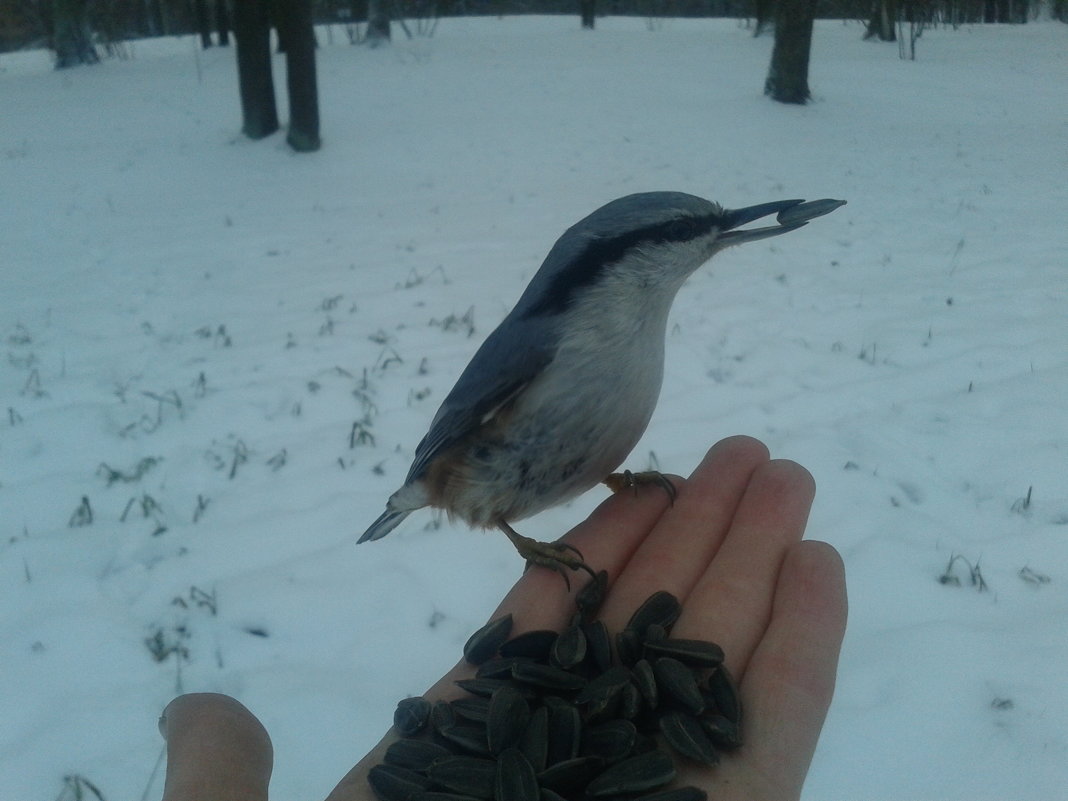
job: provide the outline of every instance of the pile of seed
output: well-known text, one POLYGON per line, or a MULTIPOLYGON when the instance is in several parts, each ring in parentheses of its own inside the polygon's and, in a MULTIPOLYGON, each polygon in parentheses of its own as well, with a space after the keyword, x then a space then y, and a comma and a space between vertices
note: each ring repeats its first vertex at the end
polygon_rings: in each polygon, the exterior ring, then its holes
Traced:
POLYGON ((669 636, 682 607, 672 594, 658 591, 648 598, 615 637, 615 661, 611 638, 603 622, 592 619, 606 587, 603 572, 578 597, 578 612, 564 632, 530 631, 510 639, 512 616, 495 619, 474 634, 463 649, 466 661, 478 667, 475 677, 456 682, 468 696, 448 702, 409 697, 398 704, 393 723, 403 738, 389 745, 383 763, 370 769, 368 782, 381 801, 561 801, 572 799, 632 799, 636 801, 703 801, 707 795, 695 786, 661 791, 677 775, 671 753, 710 767, 718 762, 718 752, 740 746, 741 708, 734 682, 722 663, 723 651, 714 643, 669 636))

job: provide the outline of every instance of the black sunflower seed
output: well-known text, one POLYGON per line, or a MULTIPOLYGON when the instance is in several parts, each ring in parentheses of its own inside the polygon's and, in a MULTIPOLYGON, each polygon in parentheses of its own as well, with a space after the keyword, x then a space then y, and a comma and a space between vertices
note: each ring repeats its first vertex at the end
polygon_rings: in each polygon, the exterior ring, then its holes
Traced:
POLYGON ((470 698, 462 698, 451 701, 450 705, 456 716, 466 720, 481 723, 486 723, 488 717, 490 704, 489 699, 482 697, 474 697, 470 698))
POLYGON ((603 770, 604 763, 601 759, 594 757, 577 757, 556 764, 539 773, 537 777, 541 786, 547 788, 564 795, 573 794, 585 787, 603 770))
POLYGON ((493 797, 497 771, 497 764, 495 760, 465 756, 449 755, 434 761, 427 769, 427 776, 434 784, 439 785, 452 792, 483 799, 489 799, 493 797))
POLYGON ((384 763, 416 771, 424 771, 435 760, 442 757, 449 756, 451 752, 443 746, 427 740, 404 738, 391 743, 384 754, 384 763))
POLYGON ((705 791, 693 786, 685 786, 683 787, 660 791, 633 799, 633 801, 707 801, 708 796, 705 791))
POLYGON ((438 730, 439 736, 471 755, 480 756, 490 756, 485 727, 473 725, 457 724, 438 730))
POLYGON ((657 688, 653 668, 649 661, 645 659, 640 659, 634 665, 632 670, 634 683, 638 690, 647 708, 651 710, 657 708, 659 701, 657 688))
POLYGON ((618 665, 610 668, 600 675, 590 680, 575 697, 574 702, 578 704, 584 704, 598 702, 604 699, 614 697, 631 680, 631 672, 625 667, 618 665))
POLYGON ((494 798, 498 801, 539 801, 539 786, 535 771, 520 749, 510 748, 505 750, 498 755, 494 798))
POLYGON ((721 664, 709 677, 707 685, 718 712, 725 717, 736 724, 740 722, 742 713, 741 704, 737 687, 731 675, 725 666, 721 664))
POLYGON ((705 704, 704 698, 699 688, 697 679, 691 669, 680 661, 670 657, 660 657, 652 664, 658 690, 661 696, 668 696, 682 705, 688 710, 696 714, 704 710, 705 704))
POLYGON ((537 772, 543 771, 547 764, 548 754, 548 709, 544 706, 539 706, 531 714, 530 719, 521 739, 519 746, 537 772))
POLYGON ((602 621, 598 620, 585 625, 583 629, 587 642, 587 657, 593 669, 600 672, 608 670, 612 664, 611 639, 606 626, 602 621))
POLYGON ((550 656, 551 664, 564 669, 570 669, 580 664, 585 658, 587 650, 587 642, 585 634, 579 625, 572 625, 567 628, 557 637, 552 646, 550 656))
POLYGON ((633 629, 626 629, 617 633, 615 638, 616 644, 616 650, 619 661, 624 665, 631 666, 642 656, 642 643, 639 633, 633 629))
POLYGON ((742 740, 739 726, 732 721, 721 715, 701 716, 700 721, 702 726, 714 745, 724 750, 730 750, 738 747, 742 744, 742 740))
POLYGON ((433 706, 430 717, 431 723, 435 731, 440 734, 446 729, 456 726, 456 715, 450 704, 444 701, 436 701, 433 706))
POLYGON ((645 650, 659 656, 670 656, 689 665, 704 667, 715 667, 722 663, 724 654, 721 647, 714 643, 698 640, 673 638, 669 638, 664 640, 645 642, 645 650))
POLYGON ((598 757, 608 763, 616 762, 630 755, 637 738, 637 730, 633 723, 627 720, 617 720, 586 728, 583 732, 580 747, 580 755, 598 757))
POLYGON ((435 791, 420 791, 413 794, 407 801, 481 801, 480 799, 471 796, 454 793, 435 791))
POLYGON ((534 660, 528 657, 496 657, 483 662, 478 668, 475 674, 477 678, 511 678, 511 670, 514 665, 519 662, 533 662, 534 660))
POLYGON ((711 740, 698 720, 683 712, 668 712, 660 718, 660 727, 666 742, 679 754, 707 766, 714 766, 720 761, 711 740))
POLYGON ((511 613, 489 622, 472 634, 463 648, 463 654, 466 661, 474 665, 479 665, 496 655, 498 650, 507 639, 512 629, 513 619, 511 613))
POLYGON ((676 597, 667 591, 658 591, 651 595, 632 615, 625 628, 633 630, 644 635, 649 625, 657 625, 668 630, 681 614, 681 605, 676 597))
POLYGON ((410 770, 392 765, 381 764, 372 767, 368 773, 368 782, 377 797, 383 801, 405 801, 416 792, 428 789, 431 785, 430 780, 420 774, 410 770))
POLYGON ((587 796, 598 797, 638 793, 662 786, 675 778, 676 772, 671 758, 662 751, 657 750, 626 759, 608 768, 589 784, 586 789, 587 796))
POLYGON ((551 691, 572 691, 579 690, 586 684, 586 680, 581 676, 546 664, 532 663, 521 663, 513 665, 512 675, 515 680, 525 684, 533 685, 551 691))
POLYGON ((526 729, 531 717, 530 707, 519 691, 511 687, 502 687, 493 694, 489 704, 486 725, 487 741, 491 753, 497 754, 518 744, 526 729))
POLYGON ((551 766, 559 762, 569 760, 577 756, 581 740, 582 725, 579 711, 574 705, 555 696, 547 696, 544 700, 548 715, 548 742, 547 765, 551 766))
POLYGON ((558 636, 557 632, 549 630, 535 630, 526 632, 503 643, 499 648, 499 652, 502 657, 525 657, 536 660, 547 660, 553 644, 558 636))
POLYGON ((430 702, 421 697, 409 697, 398 702, 394 715, 394 725, 399 733, 404 736, 411 736, 422 730, 428 722, 432 708, 430 702))
POLYGON ((480 678, 456 680, 455 684, 473 695, 485 698, 490 698, 494 692, 503 687, 513 687, 529 700, 535 698, 537 694, 534 689, 513 684, 510 679, 500 679, 480 678))

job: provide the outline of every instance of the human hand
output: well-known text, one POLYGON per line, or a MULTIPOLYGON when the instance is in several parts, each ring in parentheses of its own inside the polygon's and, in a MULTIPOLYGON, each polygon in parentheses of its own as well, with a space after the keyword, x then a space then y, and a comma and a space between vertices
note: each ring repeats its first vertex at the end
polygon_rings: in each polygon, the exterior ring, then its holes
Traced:
MULTIPOLYGON (((632 612, 655 590, 666 590, 679 597, 684 609, 671 635, 713 641, 725 648, 727 666, 737 680, 746 711, 743 748, 724 757, 715 769, 679 763, 679 783, 699 786, 716 799, 778 800, 798 798, 831 697, 846 615, 844 572, 838 552, 824 543, 801 540, 815 488, 810 475, 795 463, 768 460, 767 448, 755 440, 738 436, 716 444, 688 480, 673 479, 679 492, 673 505, 658 491, 612 496, 565 538, 593 565, 608 572, 610 588, 598 615, 612 631, 622 629, 632 612)), ((211 797, 215 799, 265 799, 270 769, 270 742, 254 717, 230 698, 198 694, 175 699, 160 724, 168 743, 168 770, 164 801, 211 797), (220 767, 219 780, 231 795, 221 795, 205 774, 207 764, 220 767), (190 749, 213 755, 208 762, 192 759, 190 749), (216 728, 221 719, 229 733, 221 737, 216 728), (189 732, 213 733, 209 740, 189 732), (181 794, 194 785, 198 794, 181 794)), ((563 628, 573 613, 578 581, 570 593, 552 571, 528 570, 490 617, 513 613, 513 635, 528 629, 563 628)), ((369 801, 373 796, 365 777, 397 735, 390 733, 340 781, 327 801, 369 801)), ((463 661, 424 694, 430 699, 457 697, 454 681, 474 673, 463 661)))

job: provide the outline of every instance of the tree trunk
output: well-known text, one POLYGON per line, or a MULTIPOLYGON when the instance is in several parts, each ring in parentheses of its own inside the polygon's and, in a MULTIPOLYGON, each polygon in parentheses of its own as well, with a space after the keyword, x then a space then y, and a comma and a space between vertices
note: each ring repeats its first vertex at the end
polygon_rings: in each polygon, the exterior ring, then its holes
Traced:
POLYGON ((390 19, 384 0, 368 0, 367 23, 366 41, 372 48, 386 42, 391 40, 390 19))
POLYGON ((774 5, 773 0, 755 0, 755 12, 754 37, 759 37, 773 27, 774 5))
POLYGON ((271 67, 270 30, 266 4, 249 0, 239 0, 233 4, 233 18, 243 119, 243 133, 253 139, 261 139, 279 130, 271 67))
POLYGON ((55 68, 61 69, 83 64, 94 64, 99 62, 99 57, 92 43, 87 17, 87 0, 54 0, 52 7, 52 46, 56 55, 55 68))
POLYGON ((595 18, 596 4, 595 0, 579 0, 580 9, 581 23, 582 28, 591 30, 595 28, 595 18))
POLYGON ((763 92, 779 102, 799 104, 805 104, 811 97, 808 84, 808 70, 811 42, 816 5, 816 0, 777 0, 775 24, 775 39, 771 61, 763 92))
POLYGON ((201 41, 201 45, 204 50, 212 47, 211 29, 211 25, 208 7, 208 0, 194 0, 194 9, 197 28, 201 41))
POLYGON ((279 17, 278 26, 286 45, 287 83, 290 111, 290 118, 287 142, 297 152, 308 152, 320 149, 319 117, 315 51, 316 45, 313 25, 312 0, 281 0, 278 4, 279 17))
POLYGON ((881 41, 896 41, 896 24, 898 16, 898 0, 877 0, 874 6, 863 39, 877 38, 881 41))
POLYGON ((215 14, 215 22, 218 39, 218 44, 220 47, 229 46, 229 34, 231 23, 226 0, 214 0, 215 14))

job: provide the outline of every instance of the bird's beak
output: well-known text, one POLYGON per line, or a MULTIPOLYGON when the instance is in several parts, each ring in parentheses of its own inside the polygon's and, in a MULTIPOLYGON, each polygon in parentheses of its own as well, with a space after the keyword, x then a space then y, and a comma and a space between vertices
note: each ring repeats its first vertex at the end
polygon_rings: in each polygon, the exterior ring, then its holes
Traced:
POLYGON ((825 199, 806 201, 793 199, 773 202, 732 210, 727 208, 721 216, 722 224, 721 232, 716 240, 716 245, 721 248, 737 245, 789 232, 806 225, 809 220, 829 213, 846 204, 844 200, 825 199), (745 230, 737 230, 743 225, 774 213, 777 214, 777 225, 745 230))

